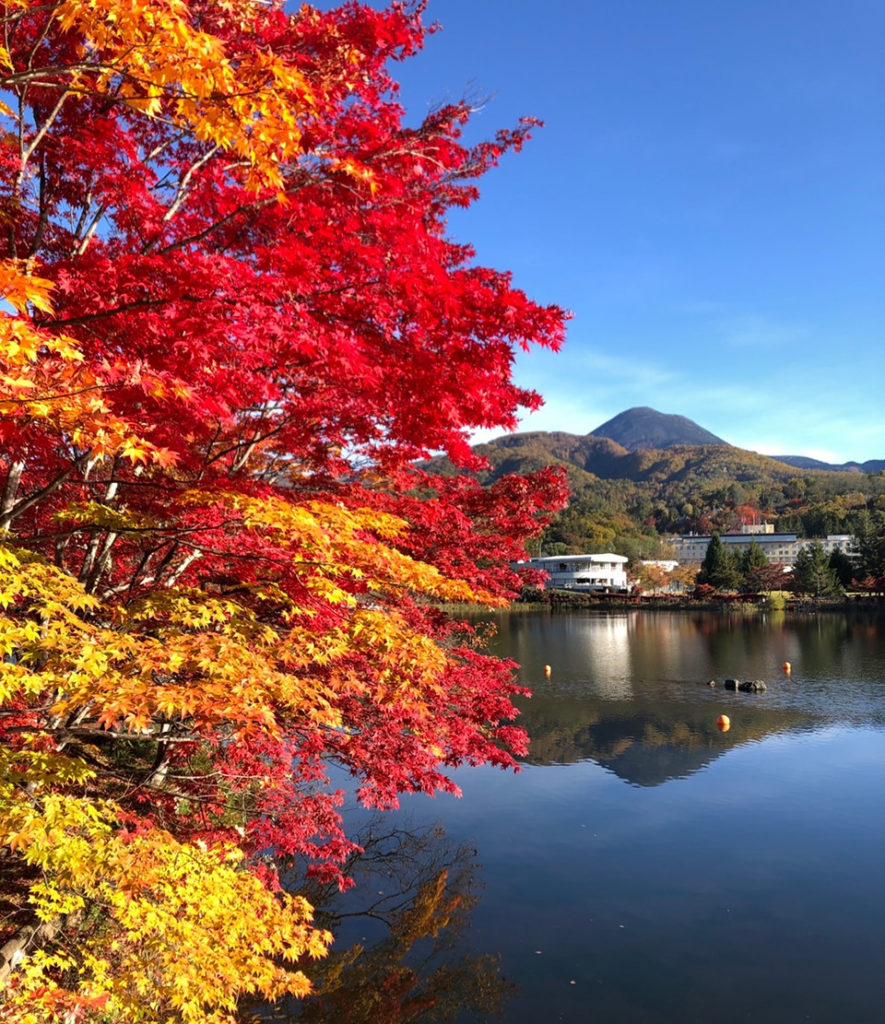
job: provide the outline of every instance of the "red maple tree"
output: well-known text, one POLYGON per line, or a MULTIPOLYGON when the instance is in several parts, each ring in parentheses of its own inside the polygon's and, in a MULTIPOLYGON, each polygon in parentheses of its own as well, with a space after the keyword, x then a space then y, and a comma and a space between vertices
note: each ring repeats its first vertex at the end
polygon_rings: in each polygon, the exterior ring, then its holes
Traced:
MULTIPOLYGON (((481 488, 471 475, 441 476, 417 461, 442 451, 462 470, 481 468, 468 444, 474 427, 514 427, 518 409, 540 403, 510 377, 515 346, 561 344, 565 313, 531 301, 505 273, 477 265, 472 250, 447 235, 447 213, 476 199, 478 178, 527 139, 530 121, 474 147, 462 143, 468 104, 448 104, 408 127, 387 66, 421 49, 423 3, 284 12, 280 4, 169 0, 27 3, 1 4, 6 29, 1 78, 8 97, 0 162, 0 285, 12 311, 2 315, 0 465, 5 671, 0 729, 8 750, 1 840, 27 876, 22 850, 45 827, 51 798, 68 799, 65 836, 96 839, 78 801, 101 802, 101 841, 156 848, 157 837, 208 852, 239 849, 244 870, 273 888, 279 857, 302 856, 334 867, 350 849, 325 780, 328 762, 341 762, 359 781, 364 800, 387 806, 404 790, 455 789, 443 767, 467 762, 511 764, 525 737, 511 726, 512 667, 480 652, 469 624, 451 620, 439 602, 505 600, 519 585, 510 565, 565 495, 562 479, 548 470, 481 488), (39 793, 26 814, 21 801, 22 779, 39 793)), ((47 922, 92 900, 120 858, 113 851, 93 878, 72 851, 65 861, 31 860, 54 881, 42 915, 47 922)), ((63 969, 80 975, 80 995, 70 995, 49 963, 38 979, 57 978, 50 999, 135 1008, 84 958, 63 969)), ((163 1020, 189 1019, 171 997, 163 1020)), ((199 995, 196 1014, 228 997, 199 995)), ((257 973, 254 991, 278 991, 257 973)))

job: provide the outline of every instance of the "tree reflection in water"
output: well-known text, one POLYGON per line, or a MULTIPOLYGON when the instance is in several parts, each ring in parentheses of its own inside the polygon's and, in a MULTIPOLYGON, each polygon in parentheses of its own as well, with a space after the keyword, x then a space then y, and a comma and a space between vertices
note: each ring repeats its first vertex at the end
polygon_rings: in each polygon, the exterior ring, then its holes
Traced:
POLYGON ((344 873, 355 884, 343 894, 336 885, 291 877, 286 882, 307 897, 316 909, 315 923, 341 937, 359 935, 359 940, 341 950, 334 949, 324 961, 301 965, 313 982, 315 994, 306 1000, 288 1000, 273 1007, 263 1007, 255 1019, 276 1024, 299 1021, 314 1024, 428 1024, 454 1020, 462 1013, 497 1015, 517 988, 501 976, 499 955, 466 953, 461 941, 481 889, 475 848, 451 844, 440 825, 415 829, 401 828, 379 815, 356 838, 364 852, 350 858, 344 873))

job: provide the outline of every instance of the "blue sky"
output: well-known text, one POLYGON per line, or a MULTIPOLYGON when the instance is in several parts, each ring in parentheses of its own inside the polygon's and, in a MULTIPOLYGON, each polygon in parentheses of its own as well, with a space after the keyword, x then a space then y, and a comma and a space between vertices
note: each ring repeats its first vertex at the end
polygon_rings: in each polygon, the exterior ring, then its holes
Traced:
POLYGON ((426 19, 442 23, 421 54, 394 68, 412 119, 434 104, 466 94, 482 103, 467 137, 478 139, 529 114, 546 122, 520 155, 510 155, 482 181, 482 201, 451 221, 451 235, 475 245, 479 261, 514 272, 516 282, 536 300, 561 304, 574 312, 565 348, 556 356, 540 351, 517 357, 515 377, 545 395, 545 409, 525 418, 521 429, 587 433, 615 414, 637 404, 687 416, 733 444, 770 454, 805 454, 832 460, 885 458, 885 280, 885 5, 876 0, 564 0, 430 0, 426 19))

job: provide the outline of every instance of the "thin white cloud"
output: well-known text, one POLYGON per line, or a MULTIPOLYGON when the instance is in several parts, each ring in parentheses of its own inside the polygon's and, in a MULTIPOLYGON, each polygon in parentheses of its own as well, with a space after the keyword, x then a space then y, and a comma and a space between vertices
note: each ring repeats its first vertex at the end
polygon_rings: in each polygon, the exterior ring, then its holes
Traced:
POLYGON ((720 326, 721 336, 725 344, 734 349, 760 349, 769 350, 797 344, 807 338, 808 332, 806 328, 793 324, 778 322, 762 316, 751 314, 720 326))
POLYGON ((840 465, 850 460, 842 454, 830 449, 806 445, 790 446, 788 451, 782 441, 750 441, 738 446, 760 454, 774 457, 779 456, 800 456, 814 459, 827 463, 840 465))
POLYGON ((597 377, 588 379, 587 383, 607 386, 609 390, 614 390, 616 384, 620 391, 626 386, 639 394, 672 386, 678 382, 680 375, 675 368, 648 361, 645 355, 641 358, 629 355, 623 356, 614 356, 596 349, 581 354, 580 361, 583 368, 597 377))
MULTIPOLYGON (((834 377, 822 365, 808 377, 796 378, 792 352, 809 333, 805 327, 753 314, 726 317, 717 303, 696 302, 684 346, 668 344, 655 349, 615 341, 598 346, 577 337, 560 355, 540 352, 517 358, 516 377, 519 384, 537 389, 547 402, 539 412, 524 415, 518 431, 561 431, 582 435, 631 406, 645 406, 688 417, 735 446, 770 455, 800 455, 836 463, 885 458, 885 422, 874 416, 859 416, 855 397, 834 386, 834 377), (706 336, 717 343, 698 356, 697 338, 706 336)), ((483 440, 502 432, 483 433, 483 440)))
POLYGON ((799 455, 837 464, 853 461, 861 463, 869 459, 885 457, 885 426, 876 422, 861 427, 849 412, 840 415, 821 412, 827 408, 826 401, 813 400, 807 397, 777 408, 775 412, 752 422, 739 423, 740 430, 727 439, 733 444, 768 455, 799 455))

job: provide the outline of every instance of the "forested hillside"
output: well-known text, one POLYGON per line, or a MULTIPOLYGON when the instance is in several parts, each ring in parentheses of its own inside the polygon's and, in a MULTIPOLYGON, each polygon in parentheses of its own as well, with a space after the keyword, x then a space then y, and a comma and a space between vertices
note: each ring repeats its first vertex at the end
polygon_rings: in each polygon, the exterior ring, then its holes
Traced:
POLYGON ((475 448, 491 467, 481 478, 489 483, 506 473, 521 473, 551 465, 564 467, 572 490, 571 500, 539 541, 545 553, 564 553, 610 549, 633 556, 663 553, 662 536, 675 533, 738 530, 742 522, 767 521, 777 530, 812 537, 845 532, 857 533, 870 530, 869 519, 885 513, 885 474, 807 470, 728 445, 677 445, 661 450, 630 451, 610 439, 595 436, 536 432, 505 436, 475 448))

